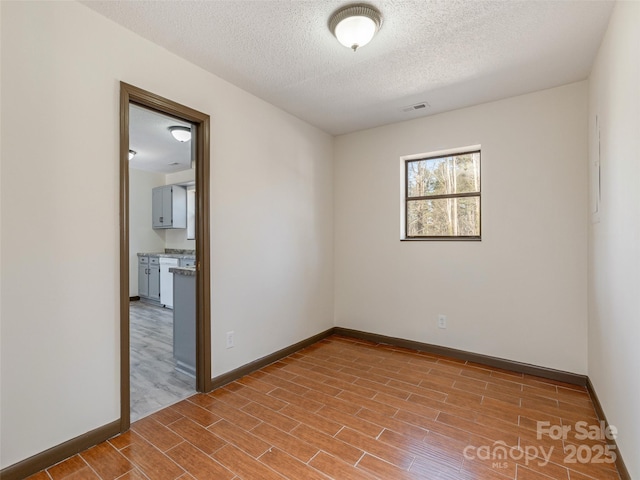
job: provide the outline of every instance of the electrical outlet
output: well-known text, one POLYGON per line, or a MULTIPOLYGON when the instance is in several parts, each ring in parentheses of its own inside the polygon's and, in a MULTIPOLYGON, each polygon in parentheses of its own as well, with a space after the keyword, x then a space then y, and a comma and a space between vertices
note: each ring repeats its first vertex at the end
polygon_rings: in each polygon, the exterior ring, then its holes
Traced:
POLYGON ((232 348, 235 346, 234 337, 234 331, 228 331, 226 335, 226 347, 227 349, 232 348))
POLYGON ((442 329, 446 329, 447 327, 447 319, 446 315, 442 314, 439 314, 438 317, 438 327, 442 329))

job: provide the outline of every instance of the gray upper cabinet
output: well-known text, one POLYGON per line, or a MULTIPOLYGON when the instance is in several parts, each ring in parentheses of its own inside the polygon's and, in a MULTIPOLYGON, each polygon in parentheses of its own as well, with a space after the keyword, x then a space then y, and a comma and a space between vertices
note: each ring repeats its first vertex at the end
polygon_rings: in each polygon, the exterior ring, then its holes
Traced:
POLYGON ((187 228, 187 197, 186 188, 178 185, 168 185, 166 186, 157 187, 152 190, 152 226, 155 229, 170 228, 187 228))

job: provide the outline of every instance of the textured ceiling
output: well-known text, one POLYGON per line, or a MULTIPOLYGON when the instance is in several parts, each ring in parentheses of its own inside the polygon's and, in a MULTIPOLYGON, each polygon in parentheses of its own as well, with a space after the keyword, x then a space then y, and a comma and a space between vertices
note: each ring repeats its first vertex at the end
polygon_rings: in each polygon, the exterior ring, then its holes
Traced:
POLYGON ((383 14, 383 27, 370 44, 354 52, 340 45, 326 27, 330 14, 349 2, 332 0, 136 1, 109 0, 83 2, 90 8, 228 81, 332 134, 340 134, 517 95, 581 80, 587 77, 606 28, 613 5, 610 1, 373 0, 369 2, 383 14), (425 101, 430 107, 421 111, 403 112, 402 107, 425 101))

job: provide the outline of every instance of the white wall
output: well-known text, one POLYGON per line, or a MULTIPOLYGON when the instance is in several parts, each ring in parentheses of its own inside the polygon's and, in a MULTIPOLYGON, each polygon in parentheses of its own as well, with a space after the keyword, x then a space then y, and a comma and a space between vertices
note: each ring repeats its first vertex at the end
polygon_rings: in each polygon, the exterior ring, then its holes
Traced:
POLYGON ((195 250, 195 240, 191 240, 187 239, 187 229, 170 229, 166 231, 165 237, 166 239, 165 248, 172 249, 195 250))
POLYGON ((119 81, 125 81, 211 115, 212 360, 215 376, 333 326, 332 217, 332 141, 331 137, 143 39, 76 2, 1 2, 2 139, 1 162, 2 299, 1 464, 2 468, 119 418, 118 169, 119 81), (224 331, 235 330, 236 348, 224 349, 224 331))
POLYGON ((599 222, 591 224, 589 231, 589 335, 588 339, 589 375, 609 421, 619 429, 618 445, 632 478, 640 478, 640 411, 637 406, 640 395, 640 377, 637 372, 640 362, 640 96, 640 2, 617 2, 590 77, 589 110, 590 163, 597 161, 598 146, 595 122, 596 114, 599 118, 600 136, 601 196, 599 222))
POLYGON ((129 270, 130 283, 129 288, 130 296, 138 296, 138 252, 164 252, 165 246, 165 230, 152 229, 152 189, 158 186, 165 185, 166 175, 161 173, 148 172, 130 168, 129 173, 129 221, 129 259, 129 270))
POLYGON ((190 169, 168 174, 165 175, 165 184, 169 185, 170 184, 181 184, 191 182, 195 182, 195 168, 190 169))
POLYGON ((587 142, 586 81, 558 88, 338 137, 335 144, 334 184, 335 230, 335 320, 339 326, 430 343, 577 373, 586 374, 586 264, 587 142), (481 144, 482 150, 482 242, 400 242, 400 156, 481 144), (448 329, 437 329, 436 318, 439 313, 448 315, 448 329))

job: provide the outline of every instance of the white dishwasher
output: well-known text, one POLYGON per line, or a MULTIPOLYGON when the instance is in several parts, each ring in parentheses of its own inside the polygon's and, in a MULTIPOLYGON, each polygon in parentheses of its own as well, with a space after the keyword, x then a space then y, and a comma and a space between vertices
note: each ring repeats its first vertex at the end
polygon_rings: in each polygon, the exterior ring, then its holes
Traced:
POLYGON ((168 272, 170 268, 179 266, 179 259, 168 257, 160 257, 159 261, 160 267, 160 303, 167 308, 173 308, 173 273, 168 272))

